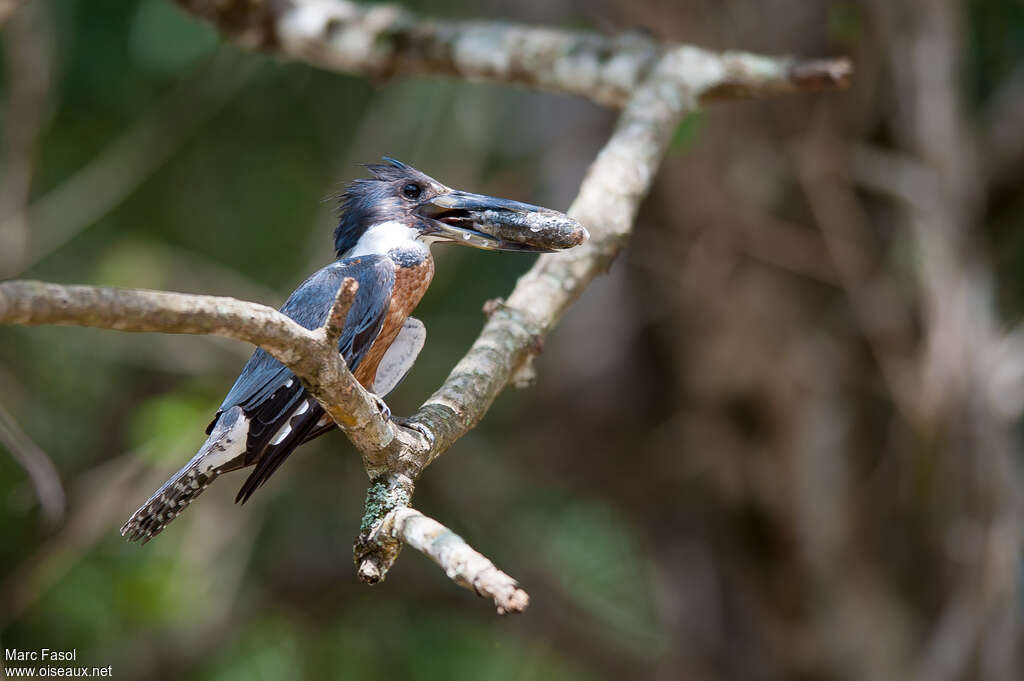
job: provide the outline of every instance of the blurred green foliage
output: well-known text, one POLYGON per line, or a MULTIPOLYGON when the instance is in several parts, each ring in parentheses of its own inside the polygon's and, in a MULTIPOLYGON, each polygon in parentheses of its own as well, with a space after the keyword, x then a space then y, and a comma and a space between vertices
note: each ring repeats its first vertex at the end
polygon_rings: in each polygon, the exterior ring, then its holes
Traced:
POLYGON ((967 38, 970 48, 967 54, 968 81, 971 87, 971 98, 975 104, 982 103, 992 95, 998 83, 1002 82, 1016 70, 1024 60, 1024 4, 1005 0, 970 0, 966 4, 969 17, 967 38))

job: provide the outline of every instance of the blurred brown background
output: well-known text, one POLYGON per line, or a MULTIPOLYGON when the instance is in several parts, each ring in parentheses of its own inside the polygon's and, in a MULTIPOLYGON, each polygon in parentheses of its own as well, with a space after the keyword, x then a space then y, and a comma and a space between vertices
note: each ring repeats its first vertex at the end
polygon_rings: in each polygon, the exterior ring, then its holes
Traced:
MULTIPOLYGON (((713 48, 852 58, 857 69, 850 91, 716 104, 682 122, 626 254, 586 292, 545 346, 536 387, 503 395, 486 421, 426 472, 416 504, 460 533, 526 586, 533 600, 526 615, 500 619, 411 550, 378 588, 358 584, 350 556, 367 480, 340 433, 306 447, 244 508, 231 504, 239 479, 222 481, 156 542, 129 547, 115 531, 130 512, 191 453, 250 348, 226 341, 66 328, 0 328, 0 442, 0 527, 0 647, 77 649, 80 664, 112 665, 117 679, 912 679, 1023 679, 1020 422, 1024 401, 1024 332, 1017 327, 1024 298, 1024 4, 1017 0, 884 0, 494 1, 426 0, 408 5, 428 15, 503 19, 610 32, 637 30, 713 48), (68 496, 46 483, 51 459, 68 496)), ((428 79, 373 83, 237 50, 163 0, 30 1, 2 25, 0 276, 232 295, 277 305, 306 274, 330 260, 331 195, 381 154, 396 156, 456 187, 565 208, 614 121, 614 113, 580 100, 505 87, 428 79)), ((417 368, 389 402, 395 414, 408 413, 437 386, 480 329, 482 302, 507 292, 530 259, 437 248, 438 276, 418 312, 430 334, 417 368)))

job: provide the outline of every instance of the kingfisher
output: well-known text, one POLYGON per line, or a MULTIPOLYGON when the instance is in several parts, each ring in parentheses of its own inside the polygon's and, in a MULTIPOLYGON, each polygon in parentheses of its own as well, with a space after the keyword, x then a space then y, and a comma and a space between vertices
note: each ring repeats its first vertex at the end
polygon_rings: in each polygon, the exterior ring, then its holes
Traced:
MULTIPOLYGON (((550 252, 582 243, 589 235, 576 221, 559 212, 529 204, 451 189, 407 164, 385 156, 385 163, 366 165, 371 177, 354 180, 341 195, 339 221, 334 233, 335 261, 310 276, 289 297, 279 311, 310 330, 324 326, 342 282, 351 277, 359 284, 339 339, 339 352, 358 382, 377 396, 383 415, 391 417, 383 398, 402 381, 425 343, 425 325, 410 315, 426 291, 435 272, 430 244, 445 241, 487 250, 527 253, 550 252)), ((260 348, 250 357, 207 428, 208 438, 192 459, 154 493, 119 530, 128 540, 145 542, 156 536, 221 474, 252 467, 235 500, 242 504, 265 483, 297 447, 335 428, 336 424, 286 367, 260 348)))

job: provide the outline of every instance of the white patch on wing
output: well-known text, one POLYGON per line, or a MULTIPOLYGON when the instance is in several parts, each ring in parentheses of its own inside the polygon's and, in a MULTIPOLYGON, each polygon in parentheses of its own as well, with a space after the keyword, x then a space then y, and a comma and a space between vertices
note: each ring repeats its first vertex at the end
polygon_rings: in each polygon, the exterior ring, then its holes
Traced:
POLYGON ((419 250, 426 253, 429 247, 418 238, 418 231, 398 222, 390 221, 371 226, 364 232, 355 245, 344 254, 345 258, 369 255, 383 255, 394 250, 419 250))
POLYGON ((291 432, 291 428, 290 423, 286 422, 280 429, 274 437, 270 444, 271 445, 277 445, 281 443, 291 432))
MULTIPOLYGON (((246 449, 249 421, 241 412, 241 408, 235 407, 239 412, 233 423, 228 427, 221 426, 215 427, 210 436, 193 459, 198 469, 206 472, 223 467, 244 454, 246 449)), ((220 419, 226 423, 230 418, 228 414, 223 414, 220 419)))
POLYGON ((378 367, 372 390, 378 397, 383 397, 390 393, 401 381, 411 369, 424 345, 426 338, 426 330, 424 324, 419 320, 413 317, 408 317, 395 340, 386 351, 378 367))
POLYGON ((291 419, 301 415, 308 411, 312 403, 312 400, 303 400, 291 413, 288 418, 275 435, 269 444, 272 445, 277 445, 284 441, 292 431, 291 424, 291 419))

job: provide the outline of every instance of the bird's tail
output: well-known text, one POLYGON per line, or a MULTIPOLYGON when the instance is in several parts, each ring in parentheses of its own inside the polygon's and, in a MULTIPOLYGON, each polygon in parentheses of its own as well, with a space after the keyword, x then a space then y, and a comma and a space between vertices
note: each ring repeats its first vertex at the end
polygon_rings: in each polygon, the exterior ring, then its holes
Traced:
POLYGON ((121 528, 121 535, 132 541, 146 542, 158 534, 173 520, 221 474, 244 466, 248 422, 240 407, 234 407, 221 415, 207 440, 194 457, 172 477, 159 488, 128 520, 121 528))

